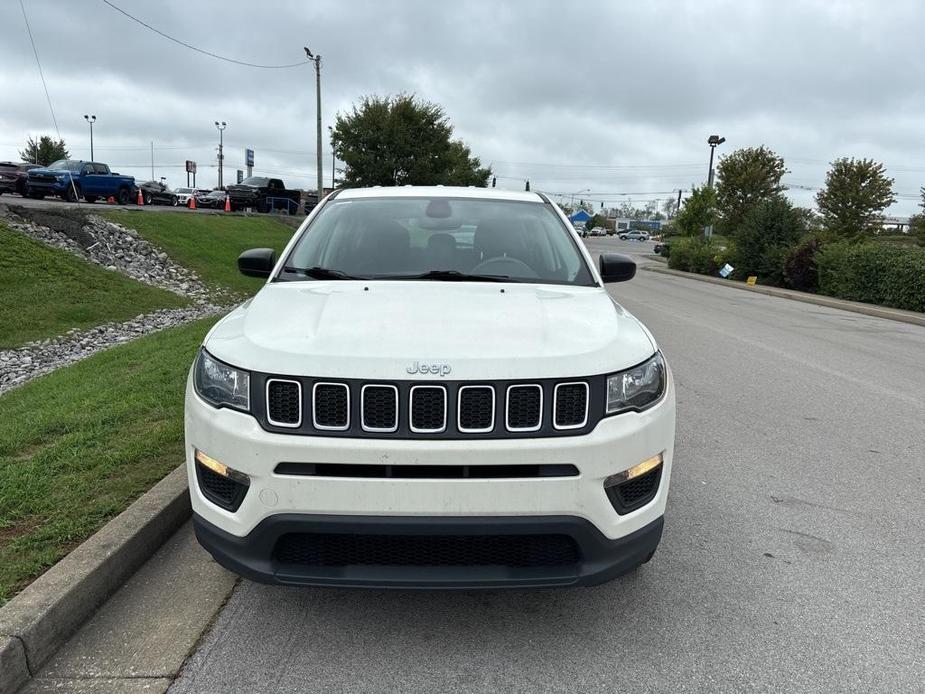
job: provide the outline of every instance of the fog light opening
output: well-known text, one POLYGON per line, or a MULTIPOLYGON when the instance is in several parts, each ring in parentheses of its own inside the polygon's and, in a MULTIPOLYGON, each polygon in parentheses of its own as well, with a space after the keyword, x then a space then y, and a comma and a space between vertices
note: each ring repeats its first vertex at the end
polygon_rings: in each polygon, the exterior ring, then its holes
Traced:
POLYGON ((604 481, 604 489, 612 487, 641 476, 659 467, 663 462, 663 453, 657 454, 626 470, 607 477, 604 481))
POLYGON ((249 477, 245 474, 231 468, 201 451, 195 448, 195 460, 200 464, 217 474, 245 485, 249 485, 249 477))

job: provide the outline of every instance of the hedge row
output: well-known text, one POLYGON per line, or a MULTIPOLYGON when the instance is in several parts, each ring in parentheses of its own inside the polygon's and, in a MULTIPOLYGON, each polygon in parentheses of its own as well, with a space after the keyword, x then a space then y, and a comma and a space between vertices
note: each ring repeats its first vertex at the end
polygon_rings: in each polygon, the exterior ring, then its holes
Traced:
POLYGON ((839 298, 916 311, 925 312, 925 248, 903 248, 873 243, 852 244, 844 243, 824 245, 815 258, 817 267, 820 293, 839 298))

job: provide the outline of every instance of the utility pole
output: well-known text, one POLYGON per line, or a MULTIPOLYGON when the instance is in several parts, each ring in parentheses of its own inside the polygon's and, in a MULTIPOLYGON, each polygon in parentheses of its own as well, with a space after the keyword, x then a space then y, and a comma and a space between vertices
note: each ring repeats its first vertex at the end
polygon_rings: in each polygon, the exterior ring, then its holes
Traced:
POLYGON ((317 157, 317 201, 320 202, 323 195, 322 143, 321 91, 320 82, 320 71, 321 55, 314 55, 308 47, 304 47, 305 52, 310 61, 314 62, 316 74, 316 94, 317 116, 316 159, 317 157))
POLYGON ((90 133, 91 161, 95 161, 94 160, 93 127, 93 125, 96 120, 96 115, 89 115, 85 114, 84 116, 85 120, 89 123, 90 129, 90 133))
POLYGON ((675 215, 677 215, 680 211, 682 193, 682 189, 678 189, 678 196, 675 211, 675 215))
POLYGON ((154 154, 154 143, 155 142, 151 141, 151 181, 155 180, 154 154))
POLYGON ((215 126, 218 130, 220 134, 220 141, 218 151, 218 163, 219 167, 218 176, 218 188, 223 188, 223 131, 227 126, 226 122, 215 121, 215 126))

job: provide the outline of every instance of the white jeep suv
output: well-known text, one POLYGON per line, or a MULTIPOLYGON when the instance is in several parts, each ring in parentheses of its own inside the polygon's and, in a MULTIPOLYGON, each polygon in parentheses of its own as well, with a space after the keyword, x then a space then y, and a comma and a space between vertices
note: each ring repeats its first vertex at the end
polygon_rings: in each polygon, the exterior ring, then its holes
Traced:
POLYGON ((672 461, 676 403, 670 371, 651 334, 607 293, 604 284, 631 279, 636 265, 624 255, 603 254, 598 268, 562 212, 542 194, 438 186, 342 190, 329 195, 302 224, 278 261, 270 248, 247 251, 237 261, 242 273, 269 279, 257 295, 222 318, 208 334, 189 375, 185 409, 186 453, 196 535, 219 563, 245 577, 276 584, 447 588, 593 585, 614 578, 650 560, 661 537, 672 461))

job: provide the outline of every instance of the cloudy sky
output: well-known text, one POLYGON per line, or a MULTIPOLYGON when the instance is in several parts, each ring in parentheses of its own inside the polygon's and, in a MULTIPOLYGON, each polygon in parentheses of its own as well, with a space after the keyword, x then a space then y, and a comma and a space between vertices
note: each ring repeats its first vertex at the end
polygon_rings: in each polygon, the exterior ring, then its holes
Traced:
MULTIPOLYGON (((608 203, 664 199, 707 178, 708 134, 727 137, 719 152, 765 143, 786 158, 793 200, 809 206, 829 164, 836 157, 870 157, 885 162, 899 200, 889 212, 902 216, 916 211, 919 187, 925 184, 925 54, 920 43, 925 7, 921 0, 573 0, 569 1, 253 0, 111 0, 116 5, 159 30, 205 50, 247 62, 278 65, 304 61, 303 44, 322 55, 325 181, 332 172, 327 126, 362 95, 410 92, 444 106, 459 136, 497 173, 499 187, 521 189, 526 178, 534 189, 608 203)), ((313 187, 315 172, 314 72, 308 63, 289 69, 260 69, 231 64, 186 49, 137 24, 99 0, 24 0, 60 132, 75 158, 89 158, 89 133, 82 114, 96 114, 95 155, 118 171, 149 179, 153 141, 155 175, 182 185, 185 159, 198 161, 200 186, 216 181, 217 120, 225 120, 226 183, 243 164, 245 146, 256 149, 256 173, 280 175, 291 187, 313 187)), ((1 0, 0 5, 0 159, 14 159, 27 137, 55 131, 18 0, 1 0)))

